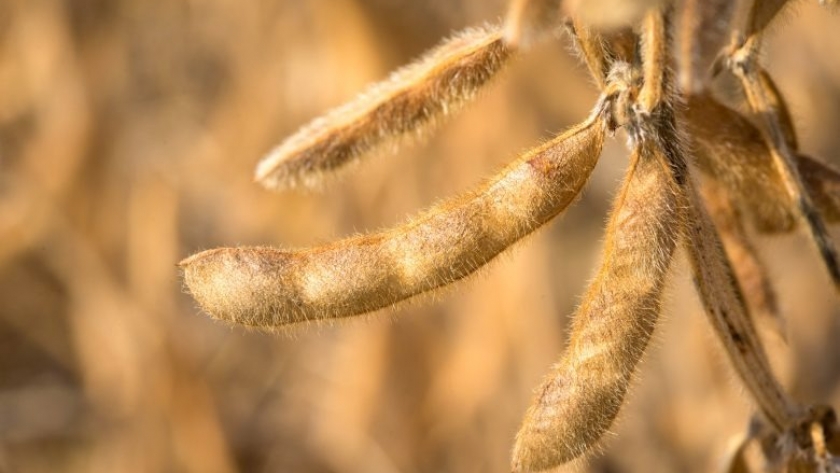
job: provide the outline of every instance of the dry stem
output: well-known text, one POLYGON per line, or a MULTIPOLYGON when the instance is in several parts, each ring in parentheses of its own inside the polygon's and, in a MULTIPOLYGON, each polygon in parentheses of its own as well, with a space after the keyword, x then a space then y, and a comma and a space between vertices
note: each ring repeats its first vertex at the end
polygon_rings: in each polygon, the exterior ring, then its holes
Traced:
POLYGON ((833 243, 822 219, 815 207, 799 173, 794 152, 789 143, 791 133, 785 131, 779 110, 787 110, 779 107, 783 102, 778 95, 774 95, 767 87, 768 81, 762 79, 762 69, 757 63, 756 55, 759 38, 752 35, 730 55, 730 62, 732 70, 741 81, 750 105, 762 124, 761 130, 770 149, 777 171, 782 178, 782 183, 788 195, 796 205, 805 222, 810 235, 817 247, 828 270, 836 289, 840 292, 840 263, 833 243))

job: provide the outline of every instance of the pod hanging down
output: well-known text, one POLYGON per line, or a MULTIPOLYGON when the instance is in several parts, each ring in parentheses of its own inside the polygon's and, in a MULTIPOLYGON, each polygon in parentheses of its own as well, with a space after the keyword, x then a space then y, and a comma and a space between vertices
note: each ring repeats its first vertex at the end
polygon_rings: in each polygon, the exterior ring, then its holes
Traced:
POLYGON ((603 263, 574 317, 568 346, 562 358, 545 380, 518 433, 513 455, 513 468, 515 472, 540 471, 555 467, 582 455, 596 444, 613 422, 621 407, 635 368, 646 348, 659 316, 662 293, 670 263, 682 228, 682 191, 662 150, 652 141, 646 141, 635 149, 630 168, 608 224, 603 263))

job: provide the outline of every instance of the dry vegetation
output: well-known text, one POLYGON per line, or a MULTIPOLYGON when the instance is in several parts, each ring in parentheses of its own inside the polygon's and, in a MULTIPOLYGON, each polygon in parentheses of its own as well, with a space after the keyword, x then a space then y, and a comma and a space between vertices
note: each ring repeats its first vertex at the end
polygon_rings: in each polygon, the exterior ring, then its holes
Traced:
MULTIPOLYGON (((588 460, 560 468, 587 471, 742 471, 733 458, 761 462, 761 446, 742 442, 757 408, 766 418, 749 429, 769 453, 785 454, 772 429, 795 427, 801 444, 820 442, 820 429, 789 423, 813 403, 840 406, 840 303, 813 241, 822 242, 819 213, 830 223, 840 220, 840 177, 826 173, 821 162, 838 162, 840 110, 840 18, 814 1, 802 0, 769 27, 764 47, 768 76, 734 50, 709 93, 698 82, 718 54, 679 48, 677 57, 697 57, 682 68, 677 119, 690 137, 689 158, 706 177, 697 195, 681 176, 678 150, 658 106, 670 102, 662 63, 655 21, 643 20, 643 87, 607 78, 613 57, 600 56, 583 25, 614 26, 642 18, 652 2, 623 2, 566 2, 581 18, 574 28, 589 64, 580 65, 568 36, 550 39, 560 1, 519 1, 505 33, 531 49, 514 60, 492 25, 465 35, 425 59, 431 66, 479 43, 487 55, 471 65, 475 81, 445 72, 434 100, 453 100, 452 108, 426 109, 417 97, 393 92, 423 74, 423 68, 404 70, 372 93, 389 97, 383 108, 358 101, 286 142, 323 165, 316 179, 297 168, 282 176, 262 168, 272 186, 318 182, 321 173, 379 147, 376 161, 360 164, 320 192, 266 193, 250 180, 259 156, 295 130, 459 30, 499 19, 509 8, 505 1, 319 0, 291 1, 6 0, 0 3, 0 441, 0 471, 371 472, 507 472, 515 442, 516 468, 551 466, 594 444, 603 431, 613 432, 588 460), (586 181, 582 194, 561 217, 457 287, 360 320, 299 326, 280 335, 233 328, 199 315, 194 301, 183 292, 174 263, 198 249, 237 245, 322 248, 293 257, 308 258, 305 286, 319 295, 314 312, 254 311, 251 304, 275 285, 238 300, 228 318, 260 326, 375 309, 465 276, 562 210, 586 181), (713 318, 730 347, 749 351, 733 365, 708 322, 690 279, 693 266, 707 308, 725 314, 741 310, 737 293, 716 283, 728 270, 715 259, 709 227, 681 224, 704 219, 696 204, 701 194, 722 236, 770 359, 764 360, 746 318, 713 318), (386 138, 422 123, 423 142, 362 140, 344 148, 324 137, 340 123, 343 137, 383 130, 359 119, 371 110, 393 118, 386 138), (315 268, 363 267, 379 300, 344 294, 315 268), (533 177, 567 175, 572 167, 593 167, 605 126, 627 125, 636 149, 628 153, 624 131, 605 141, 593 174, 570 187, 533 177), (629 343, 599 354, 620 381, 585 370, 592 341, 629 343), (581 404, 560 403, 551 383, 603 388, 581 404), (430 116, 459 106, 482 85, 480 98, 430 133, 430 116), (405 229, 343 239, 360 231, 398 226, 406 214, 432 206, 405 229), (773 173, 768 160, 796 162, 801 176, 773 173), (565 354, 531 411, 535 388, 564 350, 565 354), (466 190, 510 161, 506 173, 477 191, 466 190), (403 255, 400 278, 377 272, 403 255), (492 204, 510 194, 524 216, 492 204), (800 181, 809 190, 807 198, 788 204, 800 181), (646 276, 628 287, 626 267, 646 276), (578 444, 556 440, 565 428, 578 444), (612 195, 619 199, 604 233, 612 195), (436 263, 416 272, 421 255, 436 263), (774 113, 750 114, 750 104, 774 113), (780 383, 762 374, 771 366, 780 383), (599 325, 581 323, 591 313, 599 325)), ((679 17, 680 48, 686 31, 703 31, 714 51, 728 46, 718 22, 704 23, 699 13, 679 17)), ((762 32, 780 2, 767 0, 746 28, 762 32)), ((214 284, 233 284, 222 303, 249 290, 248 284, 222 276, 214 284)), ((612 37, 616 57, 627 56, 626 34, 612 37)), ((682 8, 727 3, 682 1, 682 8)))

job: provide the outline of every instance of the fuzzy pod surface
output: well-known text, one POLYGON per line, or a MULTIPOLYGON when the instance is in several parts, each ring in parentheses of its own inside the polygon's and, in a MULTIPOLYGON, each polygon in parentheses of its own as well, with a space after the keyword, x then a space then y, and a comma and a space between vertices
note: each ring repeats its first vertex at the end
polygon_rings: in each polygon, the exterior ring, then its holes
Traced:
POLYGON ((384 146, 412 133, 417 134, 452 113, 471 100, 509 61, 515 50, 504 41, 501 28, 494 26, 468 29, 443 42, 413 63, 396 71, 386 80, 373 85, 353 100, 312 121, 272 150, 257 165, 254 179, 268 188, 275 189, 317 185, 325 174, 332 173, 384 146))
POLYGON ((264 247, 220 248, 199 253, 181 262, 185 284, 202 308, 215 318, 244 325, 269 328, 311 320, 340 318, 377 310, 468 276, 500 253, 562 212, 575 198, 584 186, 601 153, 606 127, 601 114, 593 114, 588 120, 525 154, 475 190, 435 206, 401 226, 383 232, 362 235, 308 249, 286 250, 264 247))
POLYGON ((593 447, 613 423, 623 402, 635 368, 645 350, 659 317, 661 298, 672 256, 681 232, 682 206, 681 190, 660 148, 651 141, 636 148, 632 164, 609 221, 603 263, 574 317, 568 347, 540 388, 517 436, 513 457, 513 471, 542 471, 577 458, 593 447))

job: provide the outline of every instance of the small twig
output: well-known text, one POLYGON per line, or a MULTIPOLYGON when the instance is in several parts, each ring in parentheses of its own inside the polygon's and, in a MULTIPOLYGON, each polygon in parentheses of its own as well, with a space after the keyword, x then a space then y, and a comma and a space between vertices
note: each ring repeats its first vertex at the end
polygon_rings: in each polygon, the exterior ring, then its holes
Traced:
POLYGON ((688 253, 698 291, 710 321, 725 349, 736 371, 748 389, 760 411, 778 432, 786 429, 799 417, 801 409, 787 396, 773 375, 765 353, 748 314, 743 296, 737 285, 735 274, 723 250, 722 243, 693 186, 689 184, 685 189, 690 213, 687 219, 689 226, 686 232, 688 253))
POLYGON ((504 31, 504 39, 511 47, 520 48, 527 48, 545 37, 550 36, 557 30, 561 28, 563 23, 562 0, 512 0, 509 5, 505 20, 504 31))
POLYGON ((774 81, 768 72, 759 66, 757 69, 758 79, 765 94, 766 101, 765 106, 768 113, 774 115, 778 121, 779 129, 789 150, 796 152, 799 148, 798 139, 792 116, 788 105, 774 81))
POLYGON ((685 0, 682 5, 677 33, 680 47, 678 58, 680 89, 685 93, 697 93, 707 88, 710 77, 710 70, 716 58, 728 40, 730 27, 738 5, 738 1, 728 0, 685 0))
MULTIPOLYGON (((792 231, 797 222, 797 212, 783 186, 768 145, 761 133, 749 120, 706 93, 688 96, 680 117, 685 126, 695 163, 700 171, 721 184, 759 232, 773 234, 792 231)), ((825 221, 833 223, 840 222, 840 172, 820 161, 801 154, 796 156, 797 167, 809 192, 825 221)))

